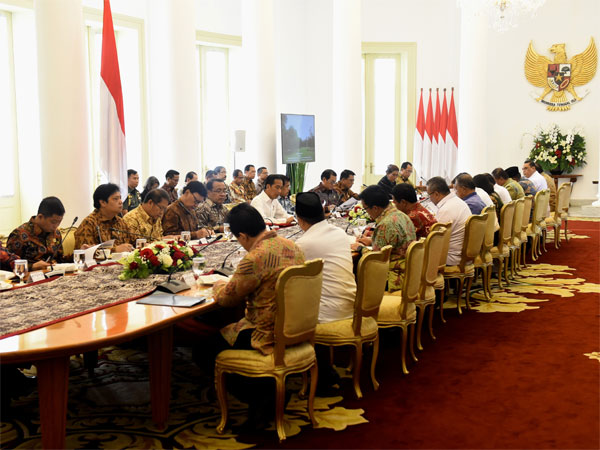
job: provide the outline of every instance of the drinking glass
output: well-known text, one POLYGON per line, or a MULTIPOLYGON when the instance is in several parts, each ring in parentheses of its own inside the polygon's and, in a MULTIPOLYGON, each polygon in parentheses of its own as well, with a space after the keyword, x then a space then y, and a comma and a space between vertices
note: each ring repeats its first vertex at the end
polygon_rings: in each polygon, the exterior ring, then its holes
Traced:
POLYGON ((196 257, 192 259, 192 270, 194 274, 196 277, 196 283, 198 286, 199 282, 198 276, 199 277, 203 273, 205 265, 205 258, 203 257, 196 257))
POLYGON ((146 244, 147 240, 144 238, 139 238, 141 239, 136 239, 136 249, 142 249, 146 244))
POLYGON ((79 273, 81 273, 83 270, 85 262, 85 250, 77 249, 75 249, 73 255, 73 259, 79 273))
POLYGON ((229 223, 224 223, 223 226, 225 236, 227 240, 229 240, 231 236, 231 231, 229 223))
POLYGON ((27 275, 28 271, 28 260, 19 259, 17 260, 16 261, 15 259, 13 273, 14 271, 15 275, 19 277, 20 281, 18 285, 22 287, 25 283, 23 282, 23 278, 27 275))
POLYGON ((187 246, 191 238, 191 232, 189 231, 182 231, 181 234, 181 238, 185 243, 187 246))

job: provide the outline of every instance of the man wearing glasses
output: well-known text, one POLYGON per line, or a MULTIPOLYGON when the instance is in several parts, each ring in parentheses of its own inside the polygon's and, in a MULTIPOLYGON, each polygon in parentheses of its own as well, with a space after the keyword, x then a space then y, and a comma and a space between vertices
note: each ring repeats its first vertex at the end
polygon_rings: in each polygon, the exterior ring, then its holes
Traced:
POLYGON ((177 235, 184 231, 190 231, 192 239, 198 239, 210 235, 210 230, 201 227, 195 211, 196 207, 203 202, 206 196, 206 190, 203 184, 197 181, 191 181, 184 187, 182 196, 180 197, 167 208, 162 221, 163 231, 165 235, 177 235))
POLYGON ((123 219, 129 228, 130 232, 137 238, 145 238, 148 240, 158 240, 162 239, 163 235, 162 218, 169 205, 169 196, 164 190, 158 189, 154 189, 147 194, 142 204, 125 215, 123 219))
POLYGON ((222 179, 215 178, 215 179, 209 181, 206 186, 208 198, 195 210, 201 227, 205 227, 212 230, 222 232, 223 230, 223 224, 227 215, 228 211, 223 205, 227 197, 227 187, 222 179))

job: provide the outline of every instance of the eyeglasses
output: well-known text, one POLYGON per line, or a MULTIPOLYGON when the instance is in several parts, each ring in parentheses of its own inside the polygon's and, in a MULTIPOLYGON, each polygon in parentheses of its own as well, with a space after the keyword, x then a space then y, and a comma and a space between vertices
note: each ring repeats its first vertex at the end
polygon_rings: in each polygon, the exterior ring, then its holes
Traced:
POLYGON ((203 202, 203 199, 202 198, 198 199, 195 194, 193 196, 195 205, 197 205, 203 202))
POLYGON ((213 193, 222 194, 222 193, 226 193, 226 190, 224 189, 215 189, 217 190, 212 190, 213 193))

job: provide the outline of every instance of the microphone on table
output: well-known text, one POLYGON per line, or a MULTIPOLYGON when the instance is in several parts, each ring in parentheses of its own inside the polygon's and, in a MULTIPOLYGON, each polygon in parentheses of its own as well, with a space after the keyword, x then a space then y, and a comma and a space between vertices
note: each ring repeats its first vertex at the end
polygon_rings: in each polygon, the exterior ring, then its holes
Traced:
POLYGON ((287 236, 284 238, 289 239, 294 236, 304 231, 301 229, 297 231, 288 236, 287 236))
POLYGON ((110 231, 113 231, 126 234, 137 237, 147 239, 145 240, 153 241, 154 239, 153 237, 140 234, 124 230, 122 230, 114 228, 109 228, 110 231))
POLYGON ((349 228, 351 228, 349 227, 361 218, 359 217, 357 217, 355 218, 349 222, 348 226, 346 227, 345 232, 347 233, 349 228))
POLYGON ((100 247, 100 249, 102 250, 104 257, 105 262, 108 259, 104 248, 102 245, 103 241, 101 234, 101 231, 99 226, 96 226, 97 231, 99 239, 100 247))
POLYGON ((208 242, 204 247, 204 249, 209 246, 220 240, 223 236, 223 234, 217 234, 219 235, 215 235, 212 241, 208 242))
POLYGON ((172 276, 177 270, 177 266, 173 265, 173 266, 169 272, 169 275, 166 282, 161 283, 157 285, 157 291, 167 292, 175 294, 184 290, 190 289, 190 286, 183 281, 179 280, 172 280, 172 276))
POLYGON ((234 269, 226 267, 226 262, 229 257, 230 256, 242 248, 242 246, 237 246, 234 250, 227 254, 222 263, 220 268, 214 269, 213 268, 213 272, 228 277, 232 275, 234 271, 234 269))
MULTIPOLYGON (((71 230, 79 218, 76 216, 73 221, 71 225, 68 229, 66 235, 65 233, 64 238, 61 233, 61 238, 59 242, 59 244, 55 250, 52 255, 51 255, 46 259, 46 263, 51 261, 55 258, 58 251, 62 246, 63 243, 65 239, 69 234, 71 230)), ((51 265, 49 270, 53 270, 53 266, 51 265)))

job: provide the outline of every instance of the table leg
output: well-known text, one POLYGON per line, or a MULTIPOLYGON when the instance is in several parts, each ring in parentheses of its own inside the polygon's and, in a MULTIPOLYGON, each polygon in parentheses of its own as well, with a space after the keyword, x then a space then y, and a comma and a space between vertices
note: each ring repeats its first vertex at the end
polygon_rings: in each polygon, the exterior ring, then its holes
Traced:
POLYGON ((148 336, 149 359, 150 365, 150 385, 153 421, 157 426, 164 427, 168 418, 171 387, 171 373, 173 342, 173 334, 172 327, 168 327, 148 336))
POLYGON ((42 360, 35 363, 37 370, 41 431, 43 448, 60 449, 65 448, 66 422, 66 417, 68 393, 69 361, 69 357, 65 356, 46 360, 42 360))

